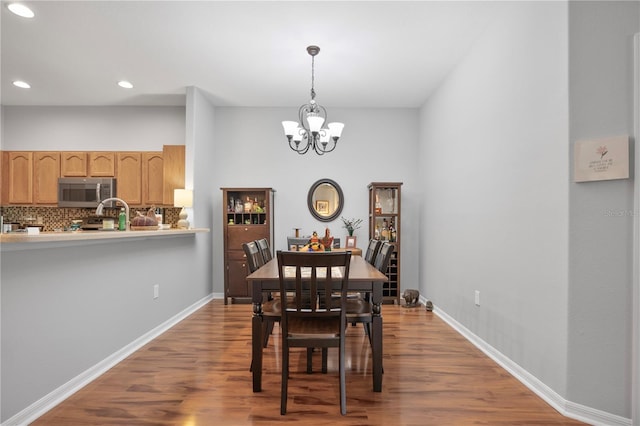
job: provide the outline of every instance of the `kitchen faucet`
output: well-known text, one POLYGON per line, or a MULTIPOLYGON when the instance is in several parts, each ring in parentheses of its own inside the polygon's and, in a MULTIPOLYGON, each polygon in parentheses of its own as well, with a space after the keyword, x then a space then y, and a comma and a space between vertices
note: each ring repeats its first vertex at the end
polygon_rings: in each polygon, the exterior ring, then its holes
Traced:
POLYGON ((115 201, 119 202, 124 205, 125 209, 126 219, 126 225, 125 230, 129 232, 129 221, 130 215, 129 217, 130 210, 128 204, 123 200, 119 198, 113 197, 112 197, 101 201, 97 207, 95 214, 97 216, 102 216, 103 214, 104 203, 111 201, 115 201))

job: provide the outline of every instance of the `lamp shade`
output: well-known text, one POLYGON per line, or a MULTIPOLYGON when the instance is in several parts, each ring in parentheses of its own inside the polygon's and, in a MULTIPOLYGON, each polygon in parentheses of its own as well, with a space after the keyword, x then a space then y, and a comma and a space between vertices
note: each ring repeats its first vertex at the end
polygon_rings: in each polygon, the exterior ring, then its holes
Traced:
POLYGON ((293 121, 283 121, 282 123, 284 130, 285 135, 288 136, 293 136, 297 130, 298 126, 298 123, 293 121))
POLYGON ((309 114, 307 118, 311 132, 319 132, 324 122, 324 118, 320 116, 316 115, 309 114))
POLYGON ((344 123, 337 122, 333 122, 328 124, 329 130, 330 128, 331 136, 334 137, 338 138, 340 137, 344 127, 344 123))
POLYGON ((193 206, 193 191, 185 189, 174 189, 174 207, 188 207, 188 208, 193 206))

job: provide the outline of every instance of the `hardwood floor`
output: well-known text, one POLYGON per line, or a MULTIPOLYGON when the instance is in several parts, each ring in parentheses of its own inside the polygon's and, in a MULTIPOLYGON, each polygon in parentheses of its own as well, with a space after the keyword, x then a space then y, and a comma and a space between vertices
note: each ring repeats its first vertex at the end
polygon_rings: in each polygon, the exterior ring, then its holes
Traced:
POLYGON ((575 425, 583 424, 561 415, 472 345, 434 314, 425 311, 423 307, 410 309, 384 304, 384 368, 383 391, 376 394, 372 390, 370 346, 362 328, 349 326, 347 340, 347 416, 340 416, 338 375, 336 366, 337 352, 329 350, 329 374, 320 374, 320 353, 314 355, 314 374, 305 374, 306 357, 304 349, 292 353, 288 413, 280 416, 280 389, 279 332, 277 325, 264 353, 263 392, 254 394, 249 370, 251 354, 251 305, 223 305, 222 300, 215 300, 141 349, 37 420, 33 425, 182 425, 186 426, 263 424, 368 425, 575 425))

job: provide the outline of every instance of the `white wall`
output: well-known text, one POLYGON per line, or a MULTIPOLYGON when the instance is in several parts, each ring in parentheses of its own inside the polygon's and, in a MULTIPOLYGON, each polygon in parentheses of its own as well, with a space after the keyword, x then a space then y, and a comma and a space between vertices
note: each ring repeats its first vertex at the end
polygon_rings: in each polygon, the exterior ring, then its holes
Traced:
POLYGON ((67 246, 19 251, 1 251, 1 351, 2 421, 6 420, 55 390, 210 294, 210 286, 201 278, 204 267, 198 260, 198 240, 208 234, 194 236, 67 246), (153 300, 153 287, 159 284, 160 298, 153 300))
MULTIPOLYGON (((194 190, 194 206, 191 210, 190 221, 192 227, 201 228, 207 228, 213 231, 217 227, 213 220, 213 213, 217 208, 215 201, 216 189, 214 177, 219 168, 213 167, 217 143, 214 138, 215 109, 202 91, 194 87, 187 88, 186 109, 187 132, 186 137, 186 167, 185 186, 194 190)), ((212 233, 210 232, 206 237, 199 239, 196 254, 200 268, 200 277, 206 283, 208 292, 213 292, 213 274, 216 263, 213 257, 212 233)))
MULTIPOLYGON (((362 218, 365 224, 354 233, 359 247, 365 247, 368 239, 368 184, 373 181, 402 181, 402 231, 401 288, 417 288, 417 254, 419 242, 414 236, 418 226, 418 210, 423 194, 416 181, 417 171, 418 111, 414 109, 343 109, 327 107, 332 120, 345 122, 345 129, 335 151, 321 156, 311 153, 301 156, 290 149, 282 130, 281 121, 297 117, 297 108, 217 108, 215 116, 215 133, 216 155, 211 172, 217 179, 215 187, 271 187, 275 189, 275 249, 286 249, 286 237, 294 235, 294 228, 301 228, 301 235, 310 235, 314 230, 321 234, 327 225, 334 236, 343 239, 347 234, 339 218, 328 224, 320 222, 312 217, 307 207, 307 194, 313 183, 322 178, 331 178, 341 186, 346 201, 341 215, 347 218, 362 218)), ((214 291, 222 291, 222 192, 218 189, 215 200, 213 240, 214 244, 213 259, 218 263, 214 277, 214 291)))
MULTIPOLYGON (((633 234, 634 200, 632 179, 570 184, 570 266, 568 318, 569 322, 568 351, 568 396, 570 400, 629 418, 631 417, 631 366, 633 234)), ((570 58, 569 69, 571 119, 570 124, 570 141, 572 148, 577 140, 620 135, 633 135, 633 35, 640 30, 640 2, 597 1, 593 2, 570 2, 569 33, 570 58)), ((637 425, 640 419, 634 419, 637 425)))
POLYGON ((559 2, 515 2, 481 34, 470 53, 422 108, 420 118, 420 185, 424 190, 420 212, 420 277, 422 290, 436 306, 561 395, 566 395, 567 351, 568 202, 567 5, 559 2), (474 305, 474 290, 480 290, 480 307, 474 305))
POLYGON ((0 146, 2 150, 76 150, 80 151, 99 150, 111 151, 124 150, 157 151, 162 150, 162 145, 181 145, 185 143, 185 107, 35 107, 3 106, 4 121, 3 136, 0 146))

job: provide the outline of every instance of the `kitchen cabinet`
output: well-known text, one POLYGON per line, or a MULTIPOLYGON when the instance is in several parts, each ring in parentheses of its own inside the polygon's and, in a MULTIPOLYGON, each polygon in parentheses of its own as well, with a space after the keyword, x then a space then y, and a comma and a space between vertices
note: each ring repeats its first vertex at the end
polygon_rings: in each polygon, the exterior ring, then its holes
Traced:
POLYGON ((163 176, 163 168, 164 164, 162 152, 142 152, 142 185, 143 203, 147 206, 159 206, 163 205, 163 200, 164 190, 163 185, 164 181, 163 176))
POLYGON ((383 302, 400 304, 400 275, 401 207, 401 182, 373 182, 368 185, 369 193, 369 238, 381 240, 392 244, 394 249, 386 273, 389 281, 383 284, 383 302))
POLYGON ((169 206, 173 206, 174 202, 174 189, 181 189, 185 188, 185 145, 164 145, 163 148, 163 203, 169 206))
POLYGON ((116 152, 116 168, 117 190, 118 198, 122 199, 130 205, 142 205, 143 198, 142 195, 142 156, 141 152, 116 152))
POLYGON ((60 152, 42 152, 38 151, 33 153, 33 169, 34 173, 33 184, 33 203, 38 204, 57 204, 58 198, 58 179, 60 176, 60 152))
POLYGON ((275 191, 271 188, 220 188, 223 192, 223 216, 224 272, 224 281, 225 305, 229 299, 233 301, 239 301, 243 299, 249 302, 251 297, 251 289, 246 280, 248 273, 246 258, 242 248, 243 243, 266 238, 273 251, 273 196, 275 191))
POLYGON ((3 175, 7 182, 6 189, 3 181, 3 192, 6 191, 6 202, 10 204, 31 204, 33 201, 33 152, 22 152, 11 151, 3 153, 4 170, 3 175))
POLYGON ((48 204, 57 204, 57 185, 59 177, 111 177, 117 179, 117 196, 133 206, 173 206, 173 190, 177 188, 185 188, 185 145, 165 145, 162 151, 123 151, 119 152, 103 151, 55 151, 1 151, 1 174, 0 203, 4 205, 13 204, 19 205, 48 204))
POLYGON ((73 152, 69 151, 61 153, 61 168, 60 173, 61 177, 86 177, 88 174, 88 156, 86 152, 73 152))
POLYGON ((116 177, 116 152, 89 152, 89 177, 116 177))

